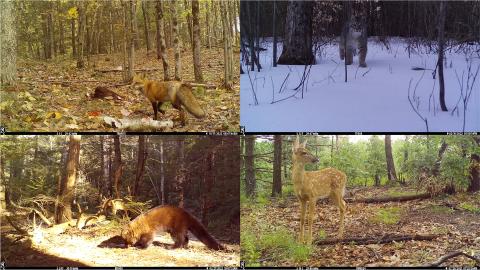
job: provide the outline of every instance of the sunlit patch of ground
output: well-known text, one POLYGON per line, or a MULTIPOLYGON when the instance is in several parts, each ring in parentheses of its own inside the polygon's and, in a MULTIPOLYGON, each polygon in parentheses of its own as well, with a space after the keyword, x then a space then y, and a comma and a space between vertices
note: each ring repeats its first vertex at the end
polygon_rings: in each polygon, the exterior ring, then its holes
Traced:
MULTIPOLYGON (((205 245, 191 237, 188 248, 173 249, 167 249, 173 242, 168 234, 162 235, 157 235, 152 245, 146 249, 140 249, 133 247, 125 248, 102 248, 98 247, 99 244, 113 235, 104 235, 97 237, 88 237, 95 233, 92 229, 86 229, 81 231, 72 230, 61 234, 56 234, 44 232, 41 238, 37 237, 32 242, 23 243, 28 246, 31 243, 31 249, 24 249, 22 258, 25 258, 20 262, 13 260, 11 264, 7 259, 7 265, 36 266, 38 261, 44 258, 57 258, 50 261, 43 259, 41 266, 80 266, 84 265, 93 266, 192 266, 239 266, 239 245, 230 245, 223 243, 229 251, 216 251, 208 249, 205 245), (28 253, 35 253, 35 256, 28 253)), ((16 248, 8 248, 14 251, 16 248)))

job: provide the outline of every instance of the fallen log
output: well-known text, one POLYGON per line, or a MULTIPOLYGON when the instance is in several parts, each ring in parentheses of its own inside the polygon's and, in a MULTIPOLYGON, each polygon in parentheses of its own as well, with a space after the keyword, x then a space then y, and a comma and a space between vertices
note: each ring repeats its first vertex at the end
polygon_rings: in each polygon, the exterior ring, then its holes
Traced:
POLYGON ((123 131, 163 131, 171 129, 173 126, 173 120, 167 120, 159 121, 151 119, 152 118, 146 119, 116 119, 108 116, 104 116, 105 123, 113 127, 123 131))
POLYGON ((361 245, 374 244, 378 244, 387 243, 395 241, 397 242, 414 240, 419 241, 429 241, 439 236, 437 235, 384 235, 386 236, 378 237, 349 238, 337 239, 339 238, 333 239, 318 240, 314 242, 317 245, 330 245, 339 243, 348 244, 361 245))
POLYGON ((345 201, 351 203, 374 203, 395 202, 401 202, 420 199, 427 199, 432 197, 432 195, 428 193, 422 193, 420 194, 409 195, 401 196, 390 197, 370 198, 360 198, 356 199, 350 198, 345 198, 345 201))
POLYGON ((439 266, 446 261, 452 258, 459 256, 464 256, 471 259, 475 261, 477 265, 476 264, 477 267, 480 266, 480 257, 479 255, 475 256, 473 256, 461 251, 455 251, 453 252, 452 252, 439 258, 439 259, 432 263, 424 266, 427 267, 437 267, 439 266))
MULTIPOLYGON (((117 67, 109 69, 96 69, 93 71, 98 72, 104 73, 113 72, 123 72, 123 68, 120 66, 118 67, 117 67)), ((138 68, 133 70, 136 72, 149 72, 161 70, 158 68, 138 68)))

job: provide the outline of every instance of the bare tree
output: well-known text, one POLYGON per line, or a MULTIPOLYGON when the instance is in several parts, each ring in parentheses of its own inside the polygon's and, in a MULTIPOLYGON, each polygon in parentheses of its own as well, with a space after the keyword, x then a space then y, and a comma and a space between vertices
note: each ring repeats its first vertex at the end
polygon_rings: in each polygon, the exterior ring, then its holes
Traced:
POLYGON ((58 200, 56 204, 55 217, 56 223, 62 223, 66 221, 72 219, 72 213, 71 206, 73 202, 74 198, 74 189, 78 168, 80 152, 80 145, 81 135, 71 135, 68 146, 68 154, 66 162, 65 169, 64 177, 60 179, 58 194, 58 200))
POLYGON ((164 22, 163 17, 164 19, 163 10, 163 5, 162 1, 158 0, 156 3, 156 27, 157 49, 157 59, 162 59, 163 68, 164 72, 164 80, 166 81, 170 80, 169 72, 169 68, 166 50, 165 39, 164 22))
POLYGON ((177 0, 172 0, 170 4, 171 6, 171 13, 173 28, 173 43, 174 47, 175 65, 175 80, 181 80, 181 70, 180 51, 179 36, 178 23, 177 16, 178 18, 177 9, 177 0))
POLYGON ((445 43, 444 38, 445 33, 444 28, 445 30, 446 8, 446 2, 442 0, 443 1, 439 1, 439 5, 438 24, 437 26, 438 30, 438 59, 437 63, 439 79, 439 91, 440 104, 442 111, 448 111, 445 102, 445 93, 444 74, 443 70, 444 60, 444 47, 445 43))
POLYGON ((313 1, 298 1, 290 0, 288 3, 286 20, 285 23, 285 36, 282 53, 278 60, 278 64, 309 65, 315 62, 312 50, 312 19, 313 1))
POLYGON ((200 60, 201 52, 200 32, 199 17, 199 4, 198 0, 193 0, 192 3, 193 30, 193 43, 192 47, 193 51, 193 57, 194 67, 195 81, 199 82, 203 82, 203 78, 201 64, 201 58, 200 60))
POLYGON ((393 158, 391 142, 391 135, 385 135, 385 151, 386 155, 387 173, 388 178, 389 182, 390 185, 394 185, 397 181, 395 166, 393 158))
POLYGON ((282 178, 281 180, 282 172, 281 173, 282 165, 282 136, 280 135, 274 135, 274 154, 273 175, 272 196, 272 197, 281 196, 282 192, 282 178))
POLYGON ((15 2, 11 1, 0 1, 0 56, 0 85, 9 84, 15 80, 16 76, 16 51, 17 47, 16 42, 16 21, 15 2))

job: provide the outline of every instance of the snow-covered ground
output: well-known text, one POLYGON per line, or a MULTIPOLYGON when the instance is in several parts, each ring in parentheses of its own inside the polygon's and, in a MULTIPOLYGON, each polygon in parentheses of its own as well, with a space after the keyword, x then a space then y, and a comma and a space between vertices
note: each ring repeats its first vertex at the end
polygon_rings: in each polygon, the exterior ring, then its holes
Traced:
MULTIPOLYGON (((317 62, 311 69, 303 99, 300 92, 294 97, 272 104, 272 100, 277 101, 292 95, 303 74, 304 66, 284 65, 272 66, 272 42, 264 41, 262 46, 268 50, 260 53, 260 60, 263 68, 260 72, 252 71, 241 75, 241 106, 240 121, 247 132, 368 132, 427 132, 425 123, 412 108, 408 99, 408 88, 411 80, 410 97, 420 115, 428 121, 429 132, 461 132, 463 128, 463 103, 459 84, 455 72, 456 70, 461 82, 463 73, 464 96, 467 82, 468 59, 472 64, 470 73, 475 73, 480 63, 479 55, 469 56, 464 53, 451 51, 446 52, 445 81, 447 112, 442 112, 439 105, 438 76, 434 80, 432 74, 437 58, 435 53, 412 53, 409 59, 405 43, 399 38, 390 40, 390 49, 370 38, 366 61, 368 68, 358 68, 358 56, 355 56, 353 65, 348 66, 348 83, 344 81, 344 64, 339 58, 338 45, 326 45, 316 58, 317 62), (279 90, 289 72, 289 78, 280 94, 279 90), (424 67, 431 70, 412 70, 412 67, 424 67), (259 105, 255 105, 253 90, 257 98, 259 105), (452 115, 452 111, 458 103, 458 108, 452 115)), ((480 132, 480 73, 475 83, 466 111, 465 132, 480 132)), ((280 42, 277 55, 281 54, 282 47, 280 42)), ((243 69, 246 73, 248 68, 243 65, 243 69)))

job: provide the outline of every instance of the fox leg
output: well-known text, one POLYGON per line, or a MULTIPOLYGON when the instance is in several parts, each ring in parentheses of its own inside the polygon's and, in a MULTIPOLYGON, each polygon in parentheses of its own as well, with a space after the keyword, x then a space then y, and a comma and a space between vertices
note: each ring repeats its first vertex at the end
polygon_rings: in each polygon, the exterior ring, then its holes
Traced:
POLYGON ((158 108, 157 103, 156 101, 152 101, 151 103, 154 111, 154 118, 152 119, 157 120, 157 114, 158 108))
POLYGON ((176 102, 175 102, 172 104, 174 108, 178 110, 180 114, 180 119, 183 127, 186 123, 186 118, 185 113, 182 108, 180 103, 176 102))

